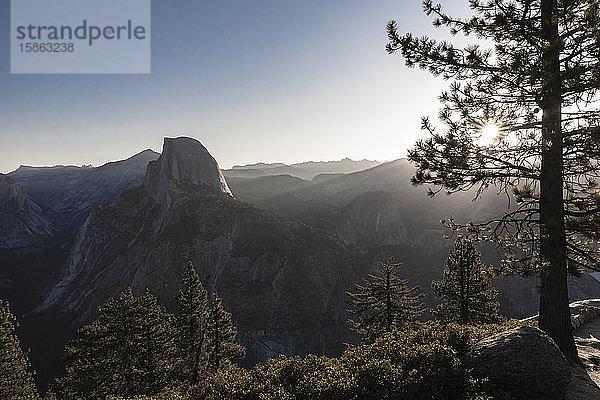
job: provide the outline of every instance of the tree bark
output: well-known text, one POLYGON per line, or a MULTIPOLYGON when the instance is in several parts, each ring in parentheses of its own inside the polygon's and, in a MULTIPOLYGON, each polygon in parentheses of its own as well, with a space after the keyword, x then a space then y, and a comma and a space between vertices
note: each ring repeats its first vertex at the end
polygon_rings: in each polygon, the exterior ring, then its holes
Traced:
POLYGON ((539 313, 539 327, 553 339, 565 356, 571 362, 578 362, 578 357, 571 326, 568 299, 566 242, 563 199, 563 142, 561 126, 561 88, 559 56, 560 52, 560 43, 558 35, 558 23, 556 9, 556 0, 541 0, 542 31, 548 42, 543 55, 542 72, 544 78, 541 103, 543 111, 542 124, 542 158, 540 188, 540 255, 545 264, 541 274, 540 308, 539 313))

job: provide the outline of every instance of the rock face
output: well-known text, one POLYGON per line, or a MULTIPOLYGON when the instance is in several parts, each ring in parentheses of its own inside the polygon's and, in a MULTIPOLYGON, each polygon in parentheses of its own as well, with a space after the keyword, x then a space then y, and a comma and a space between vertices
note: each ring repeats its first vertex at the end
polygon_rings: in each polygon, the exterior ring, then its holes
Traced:
POLYGON ((165 138, 162 153, 158 160, 149 163, 147 173, 144 179, 144 185, 148 192, 156 199, 162 199, 167 193, 172 182, 187 183, 212 188, 218 191, 231 195, 231 192, 216 161, 202 144, 196 140, 188 137, 181 137, 177 138, 165 138))
POLYGON ((495 394, 494 399, 543 400, 565 400, 565 389, 571 379, 571 371, 568 363, 552 339, 535 327, 519 327, 485 339, 476 345, 469 357, 467 364, 473 371, 474 376, 481 379, 488 378, 487 384, 495 394))
POLYGON ((77 236, 61 280, 51 291, 42 309, 77 315, 80 322, 95 319, 97 307, 129 286, 138 293, 149 287, 171 310, 175 311, 175 299, 187 261, 192 261, 209 293, 218 291, 239 329, 239 340, 247 349, 247 364, 278 354, 305 353, 334 354, 342 352, 344 342, 353 340, 346 326, 345 294, 359 278, 356 258, 338 242, 294 220, 281 217, 238 201, 232 197, 215 161, 201 144, 189 138, 165 139, 164 152, 156 162, 150 164, 142 186, 125 192, 114 206, 101 206, 94 210, 85 222, 77 236))
POLYGON ((6 175, 0 174, 0 249, 12 249, 30 252, 43 244, 53 233, 53 226, 47 219, 43 217, 41 209, 36 203, 29 199, 22 186, 6 175))

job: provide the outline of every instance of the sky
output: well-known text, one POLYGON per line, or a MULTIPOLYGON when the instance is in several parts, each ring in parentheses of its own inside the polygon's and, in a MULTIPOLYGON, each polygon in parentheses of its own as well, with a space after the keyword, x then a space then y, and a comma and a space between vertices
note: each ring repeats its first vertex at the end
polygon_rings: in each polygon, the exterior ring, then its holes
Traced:
MULTIPOLYGON (((223 168, 255 162, 295 162, 311 160, 338 160, 343 158, 389 160, 401 158, 417 139, 425 136, 419 129, 421 116, 437 114, 439 95, 445 83, 423 71, 406 68, 400 55, 388 55, 384 48, 387 41, 385 25, 388 20, 397 19, 401 31, 442 38, 449 37, 431 26, 431 18, 423 14, 420 0, 219 0, 152 0, 152 74, 108 74, 28 75, 10 74, 10 1, 3 0, 0 7, 0 172, 6 173, 22 165, 101 165, 107 162, 126 158, 147 148, 160 151, 164 137, 191 136, 201 141, 223 168)), ((446 8, 455 15, 469 15, 465 0, 446 0, 446 8)))

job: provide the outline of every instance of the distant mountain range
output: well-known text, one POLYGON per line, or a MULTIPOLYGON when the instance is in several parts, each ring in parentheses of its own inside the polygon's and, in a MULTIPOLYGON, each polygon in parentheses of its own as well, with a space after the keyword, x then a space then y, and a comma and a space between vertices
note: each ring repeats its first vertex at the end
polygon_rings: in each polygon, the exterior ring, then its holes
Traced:
POLYGON ((30 197, 40 205, 62 215, 73 215, 98 203, 111 203, 117 200, 124 190, 140 184, 145 174, 148 163, 158 158, 159 154, 151 150, 145 150, 125 160, 108 163, 96 168, 90 167, 63 166, 45 167, 36 167, 22 166, 7 175, 24 187, 30 197))
POLYGON ((342 174, 346 174, 364 170, 380 165, 383 162, 366 160, 355 161, 348 158, 337 161, 324 161, 316 162, 312 161, 292 164, 288 165, 281 163, 259 163, 240 166, 235 166, 231 169, 225 170, 223 172, 226 178, 254 178, 284 174, 300 178, 304 180, 311 180, 319 175, 342 174))
MULTIPOLYGON (((23 341, 32 348, 32 360, 43 382, 59 372, 64 338, 78 325, 96 318, 96 308, 129 285, 138 293, 148 287, 172 310, 184 267, 191 259, 209 291, 219 291, 239 328, 239 340, 249 349, 245 363, 250 364, 281 353, 339 354, 345 342, 356 340, 346 326, 345 293, 366 274, 374 271, 376 262, 392 256, 406 264, 399 274, 429 292, 431 280, 440 278, 451 241, 445 239, 439 219, 453 216, 459 221, 485 221, 507 210, 507 198, 490 191, 473 203, 473 192, 427 198, 425 188, 412 186, 409 181, 414 169, 405 158, 389 162, 343 160, 292 164, 253 164, 222 171, 207 149, 193 138, 165 138, 162 154, 146 150, 130 158, 97 167, 22 167, 0 179, 0 297, 9 299, 18 313, 27 315, 22 322, 23 341)), ((496 281, 504 314, 521 317, 537 311, 536 281, 509 278, 496 281)), ((570 281, 572 299, 600 297, 600 284, 587 276, 570 281)), ((496 262, 500 256, 485 246, 485 262, 496 262)), ((436 300, 431 295, 427 301, 433 306, 436 300)))

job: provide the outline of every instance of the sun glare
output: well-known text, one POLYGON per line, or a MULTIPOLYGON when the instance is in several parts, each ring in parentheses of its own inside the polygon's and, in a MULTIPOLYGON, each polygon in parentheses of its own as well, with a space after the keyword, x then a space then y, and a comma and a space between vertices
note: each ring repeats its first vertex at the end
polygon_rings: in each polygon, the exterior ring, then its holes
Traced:
POLYGON ((499 134, 499 129, 498 125, 493 122, 487 122, 480 131, 480 135, 478 141, 481 145, 487 145, 494 141, 493 140, 497 138, 499 134))

